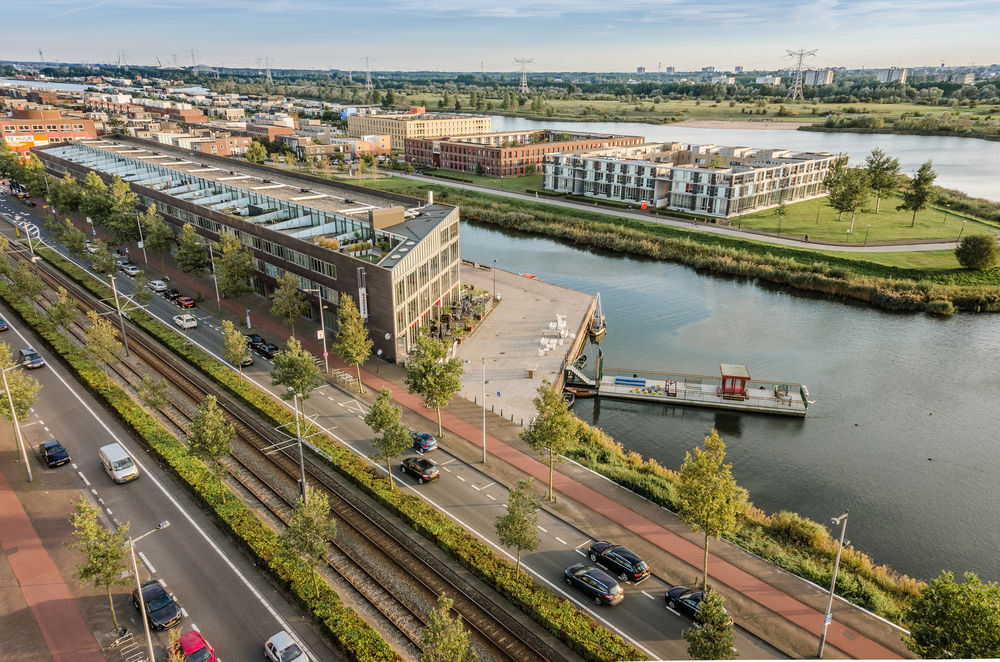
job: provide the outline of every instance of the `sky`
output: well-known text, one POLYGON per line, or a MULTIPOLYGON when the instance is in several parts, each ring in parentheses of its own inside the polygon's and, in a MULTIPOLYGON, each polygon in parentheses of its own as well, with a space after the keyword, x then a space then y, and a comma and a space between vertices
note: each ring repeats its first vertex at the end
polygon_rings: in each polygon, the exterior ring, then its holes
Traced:
POLYGON ((569 0, 361 0, 349 3, 315 0, 5 0, 0 59, 37 61, 40 48, 46 61, 117 63, 123 50, 129 63, 190 65, 192 48, 199 65, 255 67, 267 58, 272 68, 363 69, 368 56, 372 70, 511 71, 520 68, 513 58, 530 58, 529 71, 633 71, 641 65, 651 72, 670 65, 680 71, 712 66, 723 72, 741 64, 745 69, 778 69, 790 65, 786 50, 817 49, 806 64, 817 67, 960 66, 1000 63, 1000 9, 996 0, 714 0, 569 0))

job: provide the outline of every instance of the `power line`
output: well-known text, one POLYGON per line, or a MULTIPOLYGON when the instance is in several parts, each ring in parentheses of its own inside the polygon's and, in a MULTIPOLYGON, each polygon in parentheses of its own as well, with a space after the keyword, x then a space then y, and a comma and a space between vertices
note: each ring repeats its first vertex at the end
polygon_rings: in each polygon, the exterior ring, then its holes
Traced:
POLYGON ((521 65, 521 78, 519 92, 524 93, 528 93, 529 91, 527 80, 527 65, 531 64, 535 61, 531 58, 514 58, 514 62, 521 65))
POLYGON ((818 49, 808 51, 801 49, 797 51, 792 51, 786 50, 787 55, 796 59, 795 69, 795 77, 793 85, 788 94, 791 101, 799 100, 803 100, 802 83, 802 75, 803 65, 805 58, 815 56, 818 49))

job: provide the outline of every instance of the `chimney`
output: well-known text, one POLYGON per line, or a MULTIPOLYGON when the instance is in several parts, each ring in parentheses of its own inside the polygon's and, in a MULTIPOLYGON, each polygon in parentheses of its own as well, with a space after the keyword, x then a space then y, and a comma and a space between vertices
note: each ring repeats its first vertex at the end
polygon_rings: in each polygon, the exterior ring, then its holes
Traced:
POLYGON ((427 196, 427 201, 426 206, 430 206, 434 204, 433 195, 433 191, 428 191, 427 196))

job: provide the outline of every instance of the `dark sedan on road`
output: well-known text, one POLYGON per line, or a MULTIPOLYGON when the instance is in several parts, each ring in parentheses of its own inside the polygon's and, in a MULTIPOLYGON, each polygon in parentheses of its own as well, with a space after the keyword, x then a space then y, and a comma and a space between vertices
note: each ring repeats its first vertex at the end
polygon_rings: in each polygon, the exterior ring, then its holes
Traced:
POLYGON ((37 369, 45 366, 45 361, 36 351, 31 348, 26 348, 19 350, 19 361, 22 366, 28 369, 37 369))
POLYGON ((598 568, 581 563, 577 563, 566 569, 564 578, 567 585, 579 588, 599 605, 612 605, 617 604, 624 598, 624 592, 618 583, 609 575, 598 568))
POLYGON ((240 362, 240 367, 248 367, 254 365, 254 359, 252 354, 248 353, 243 356, 240 362))
POLYGON ((275 355, 280 349, 278 346, 272 343, 264 343, 255 348, 258 354, 267 359, 273 359, 275 355))
POLYGON ((179 296, 174 299, 174 303, 180 307, 186 309, 194 308, 196 304, 194 299, 190 297, 186 296, 179 296))
POLYGON ((69 463, 71 459, 68 453, 57 440, 50 440, 38 445, 38 450, 40 458, 49 468, 57 467, 69 463))
POLYGON ((411 436, 413 440, 413 448, 419 452, 427 452, 438 448, 438 444, 435 437, 432 434, 424 432, 412 432, 411 436))
POLYGON ((401 469, 405 474, 409 474, 417 478, 418 483, 422 484, 428 482, 438 479, 440 476, 440 471, 434 462, 423 458, 413 457, 406 457, 401 464, 401 469))
POLYGON ((170 288, 162 293, 165 298, 170 301, 175 301, 180 295, 179 289, 174 288, 170 288))
MULTIPOLYGON (((157 580, 148 580, 142 584, 142 598, 144 602, 149 623, 152 628, 160 630, 170 628, 180 622, 182 616, 180 607, 174 599, 157 580)), ((132 596, 133 604, 138 611, 140 607, 138 589, 133 589, 132 596)))
MULTIPOLYGON (((688 617, 694 619, 700 611, 703 598, 703 592, 683 586, 675 586, 666 592, 665 597, 666 604, 668 608, 674 609, 688 617)), ((733 623, 733 617, 726 609, 726 613, 729 617, 729 622, 733 623)))
POLYGON ((599 541, 592 544, 589 551, 589 559, 604 567, 621 581, 632 581, 639 583, 649 577, 650 570, 647 564, 635 553, 624 547, 604 541, 599 541))
POLYGON ((265 342, 263 338, 257 334, 245 334, 246 343, 249 348, 254 350, 265 342))

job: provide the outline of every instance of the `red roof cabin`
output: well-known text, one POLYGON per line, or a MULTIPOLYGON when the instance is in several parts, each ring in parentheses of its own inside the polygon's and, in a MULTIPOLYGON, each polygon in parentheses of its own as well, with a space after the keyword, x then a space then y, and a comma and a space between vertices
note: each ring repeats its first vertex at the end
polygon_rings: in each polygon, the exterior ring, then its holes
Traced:
POLYGON ((722 386, 718 388, 718 392, 724 399, 739 400, 743 400, 748 397, 746 384, 750 379, 748 368, 746 366, 733 364, 720 364, 721 375, 722 379, 722 386))

